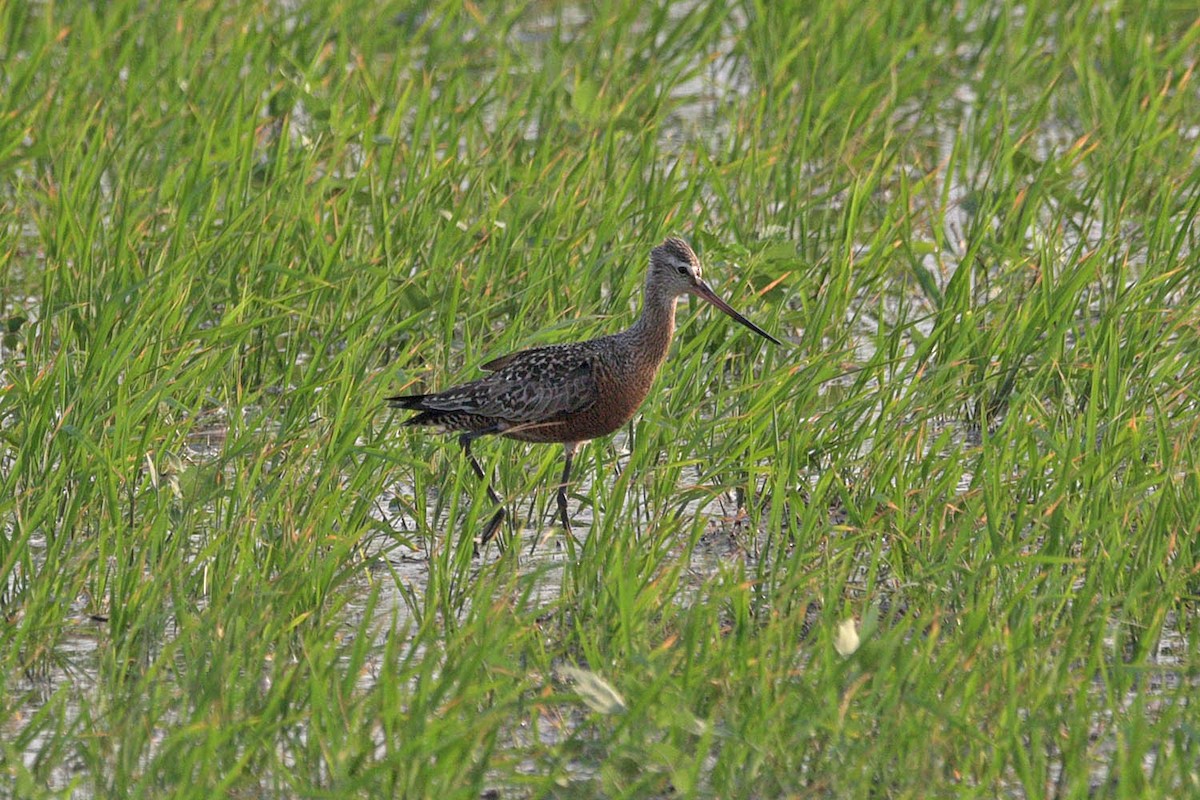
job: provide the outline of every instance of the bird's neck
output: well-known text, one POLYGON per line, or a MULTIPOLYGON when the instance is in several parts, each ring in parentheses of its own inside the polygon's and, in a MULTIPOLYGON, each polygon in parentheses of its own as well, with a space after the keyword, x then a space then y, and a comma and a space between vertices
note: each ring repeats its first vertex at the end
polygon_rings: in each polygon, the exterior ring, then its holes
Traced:
POLYGON ((667 298, 648 291, 641 316, 628 330, 627 335, 634 341, 636 351, 648 361, 652 361, 655 367, 664 359, 669 348, 675 325, 676 297, 667 298))

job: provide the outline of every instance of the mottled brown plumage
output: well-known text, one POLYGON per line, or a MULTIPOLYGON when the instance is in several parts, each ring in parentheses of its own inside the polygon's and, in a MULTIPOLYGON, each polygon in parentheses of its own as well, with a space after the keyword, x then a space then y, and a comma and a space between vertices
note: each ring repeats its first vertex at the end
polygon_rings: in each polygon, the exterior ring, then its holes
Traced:
MULTIPOLYGON (((403 424, 436 426, 447 432, 457 432, 477 476, 486 481, 482 468, 470 453, 470 442, 481 435, 494 434, 529 442, 564 444, 565 462, 558 493, 558 506, 564 528, 569 530, 566 491, 573 456, 579 443, 610 434, 629 420, 644 400, 667 353, 675 327, 675 311, 678 298, 688 293, 701 297, 753 331, 775 343, 781 343, 724 303, 702 280, 700 261, 687 243, 673 236, 652 250, 645 286, 645 303, 641 317, 626 331, 592 340, 530 349, 501 357, 482 365, 492 374, 438 393, 388 398, 391 406, 420 411, 403 424)), ((493 535, 503 519, 502 507, 489 523, 482 537, 485 542, 493 535)), ((500 506, 500 501, 489 485, 489 496, 500 506)))

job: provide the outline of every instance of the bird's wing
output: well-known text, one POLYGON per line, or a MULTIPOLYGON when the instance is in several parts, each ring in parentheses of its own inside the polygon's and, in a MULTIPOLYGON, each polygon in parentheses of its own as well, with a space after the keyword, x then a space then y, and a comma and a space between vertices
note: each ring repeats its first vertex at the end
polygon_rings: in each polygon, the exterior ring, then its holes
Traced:
POLYGON ((596 402, 598 393, 593 366, 593 354, 575 345, 554 345, 517 352, 488 362, 483 368, 495 371, 484 378, 426 397, 422 407, 443 411, 456 411, 497 418, 515 424, 551 421, 563 415, 584 410, 596 402))
POLYGON ((480 366, 481 369, 490 372, 498 371, 514 361, 520 358, 546 348, 534 348, 528 350, 520 351, 508 354, 488 361, 480 366))
POLYGON ((490 372, 497 372, 513 364, 524 364, 533 365, 539 370, 547 361, 569 359, 574 355, 584 356, 582 349, 589 343, 565 343, 541 346, 517 351, 492 359, 480 365, 480 369, 490 372))

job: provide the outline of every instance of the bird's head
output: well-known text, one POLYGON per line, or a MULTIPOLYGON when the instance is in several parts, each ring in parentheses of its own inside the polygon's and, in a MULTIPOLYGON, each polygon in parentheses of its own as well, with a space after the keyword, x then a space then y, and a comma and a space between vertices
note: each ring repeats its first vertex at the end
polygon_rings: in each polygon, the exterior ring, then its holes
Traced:
POLYGON ((672 301, 683 294, 692 294, 713 305, 744 326, 775 343, 780 344, 778 340, 747 319, 721 299, 702 279, 700 260, 690 246, 680 238, 669 237, 651 251, 647 288, 648 295, 658 294, 672 301))

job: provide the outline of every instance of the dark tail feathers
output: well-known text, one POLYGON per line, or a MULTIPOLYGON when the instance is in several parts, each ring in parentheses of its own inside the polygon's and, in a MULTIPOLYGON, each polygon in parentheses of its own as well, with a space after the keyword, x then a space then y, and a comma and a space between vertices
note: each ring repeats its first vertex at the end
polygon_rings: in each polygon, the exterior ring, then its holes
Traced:
POLYGON ((443 412, 429 410, 424 407, 424 402, 430 395, 422 394, 405 396, 397 396, 386 398, 390 407, 412 410, 422 412, 403 421, 402 425, 409 426, 434 425, 438 424, 443 412))
POLYGON ((390 397, 386 399, 390 407, 414 410, 424 410, 423 405, 424 401, 430 395, 424 394, 416 394, 418 395, 398 396, 390 397))

